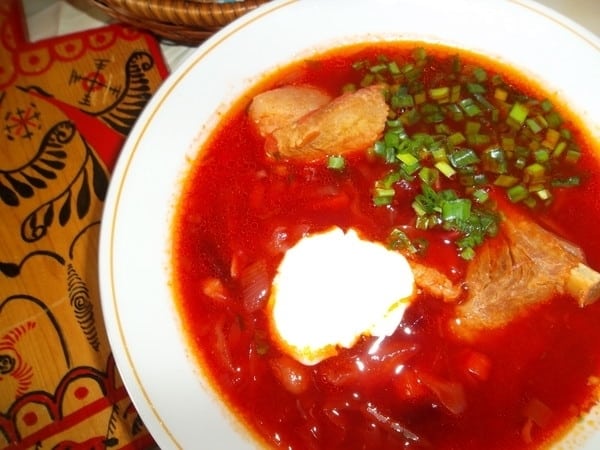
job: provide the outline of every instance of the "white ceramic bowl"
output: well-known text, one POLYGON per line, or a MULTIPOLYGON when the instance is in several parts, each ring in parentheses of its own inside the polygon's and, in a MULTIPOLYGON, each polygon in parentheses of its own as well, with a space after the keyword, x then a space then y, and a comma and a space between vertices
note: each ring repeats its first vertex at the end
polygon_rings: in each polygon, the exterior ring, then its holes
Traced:
MULTIPOLYGON (((465 48, 503 61, 555 91, 581 116, 593 135, 600 138, 600 42, 596 36, 549 9, 527 0, 451 0, 277 0, 251 12, 222 30, 201 46, 164 83, 138 121, 125 146, 114 172, 106 204, 101 234, 100 273, 103 312, 115 359, 126 386, 143 420, 161 448, 243 449, 255 446, 243 429, 224 409, 203 379, 186 347, 170 290, 170 240, 173 209, 189 164, 218 117, 216 112, 226 110, 229 103, 267 72, 280 65, 322 49, 358 41, 396 39, 419 40, 465 48), (584 68, 575 74, 565 67, 584 68)), ((566 439, 565 448, 600 449, 599 418, 596 410, 566 439)))

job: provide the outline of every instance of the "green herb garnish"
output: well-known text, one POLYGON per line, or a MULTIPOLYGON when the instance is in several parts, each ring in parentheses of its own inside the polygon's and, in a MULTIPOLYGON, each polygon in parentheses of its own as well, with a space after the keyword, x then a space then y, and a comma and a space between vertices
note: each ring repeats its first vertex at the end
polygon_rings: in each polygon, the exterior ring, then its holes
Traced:
MULTIPOLYGON (((391 110, 382 139, 371 150, 389 166, 389 172, 373 185, 373 204, 377 206, 393 205, 404 186, 410 186, 416 227, 424 229, 440 228, 457 232, 456 246, 461 257, 471 260, 478 245, 497 233, 500 218, 490 201, 491 190, 503 190, 509 201, 533 208, 549 205, 554 199, 553 191, 580 185, 581 177, 573 170, 581 156, 581 150, 573 143, 570 131, 564 127, 562 118, 549 99, 536 100, 511 87, 499 74, 488 73, 484 68, 470 66, 456 55, 447 60, 451 75, 433 85, 424 76, 429 59, 425 48, 416 48, 409 59, 395 61, 383 56, 372 62, 362 61, 353 66, 364 75, 358 85, 364 86, 377 83, 386 85, 386 98, 391 110), (415 195, 413 191, 420 186, 421 191, 415 195)), ((398 230, 390 238, 396 247, 406 240, 398 230)), ((336 161, 329 161, 331 169, 337 167, 336 161)), ((405 242, 402 248, 411 248, 405 242)))

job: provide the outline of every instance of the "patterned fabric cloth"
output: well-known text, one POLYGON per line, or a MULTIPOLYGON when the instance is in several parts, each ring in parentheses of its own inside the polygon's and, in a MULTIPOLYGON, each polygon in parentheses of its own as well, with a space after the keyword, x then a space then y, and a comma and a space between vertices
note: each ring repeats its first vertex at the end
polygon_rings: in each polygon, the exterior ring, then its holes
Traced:
POLYGON ((105 331, 100 305, 97 271, 98 238, 102 208, 112 168, 126 136, 144 107, 168 73, 158 43, 147 34, 119 25, 111 25, 59 37, 30 42, 24 25, 22 4, 17 0, 4 0, 0 5, 0 117, 2 124, 0 139, 0 449, 48 448, 53 449, 148 448, 153 442, 129 398, 116 369, 105 331))

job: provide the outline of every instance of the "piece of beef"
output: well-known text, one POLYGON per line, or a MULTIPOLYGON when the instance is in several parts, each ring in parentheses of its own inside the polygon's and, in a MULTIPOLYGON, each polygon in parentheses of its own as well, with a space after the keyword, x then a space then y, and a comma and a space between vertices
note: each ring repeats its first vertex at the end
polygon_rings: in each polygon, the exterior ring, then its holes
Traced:
POLYGON ((437 269, 418 262, 413 259, 409 259, 409 263, 415 279, 415 284, 423 291, 446 302, 452 302, 457 300, 463 292, 461 285, 453 282, 448 276, 437 269))
POLYGON ((256 126, 261 136, 265 137, 277 129, 291 124, 310 112, 315 110, 328 103, 332 100, 331 96, 323 90, 309 85, 286 85, 259 94, 254 97, 248 109, 248 114, 252 123, 256 126))
POLYGON ((266 152, 272 156, 307 161, 318 160, 330 155, 340 155, 366 149, 373 145, 382 135, 388 115, 389 109, 380 86, 372 86, 336 97, 330 102, 308 113, 289 124, 276 129, 270 134, 266 136, 265 145, 266 152))
POLYGON ((562 239, 533 221, 517 213, 511 215, 502 221, 500 236, 485 243, 478 249, 475 257, 468 266, 466 277, 467 296, 465 301, 458 305, 456 323, 458 329, 479 330, 499 327, 524 314, 533 306, 550 300, 557 294, 570 294, 583 306, 598 299, 600 295, 600 274, 585 265, 585 258, 581 249, 573 244, 562 239))

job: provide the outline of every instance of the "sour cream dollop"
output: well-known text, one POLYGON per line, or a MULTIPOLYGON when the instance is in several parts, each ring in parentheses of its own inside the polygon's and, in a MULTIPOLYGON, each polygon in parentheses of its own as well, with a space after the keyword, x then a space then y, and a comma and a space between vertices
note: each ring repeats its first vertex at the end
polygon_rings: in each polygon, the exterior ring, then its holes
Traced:
POLYGON ((382 244, 362 239, 355 230, 350 229, 346 232, 336 226, 325 232, 304 237, 285 253, 273 282, 268 305, 272 334, 282 350, 303 364, 312 365, 336 354, 340 347, 350 348, 363 336, 389 336, 396 330, 415 293, 414 276, 406 258, 399 253, 388 249, 382 244))

